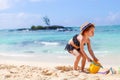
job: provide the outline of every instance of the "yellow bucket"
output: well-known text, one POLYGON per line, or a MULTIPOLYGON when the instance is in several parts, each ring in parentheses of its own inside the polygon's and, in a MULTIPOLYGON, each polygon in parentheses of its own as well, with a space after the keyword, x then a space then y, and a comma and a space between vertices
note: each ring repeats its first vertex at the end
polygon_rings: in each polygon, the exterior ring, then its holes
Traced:
POLYGON ((89 72, 94 74, 97 73, 102 66, 101 65, 99 62, 91 62, 90 66, 89 67, 89 72))

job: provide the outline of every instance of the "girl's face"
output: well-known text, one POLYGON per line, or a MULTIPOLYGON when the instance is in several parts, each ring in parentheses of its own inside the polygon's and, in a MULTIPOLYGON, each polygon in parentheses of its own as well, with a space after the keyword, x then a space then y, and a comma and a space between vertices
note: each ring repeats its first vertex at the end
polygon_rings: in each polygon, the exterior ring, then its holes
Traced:
POLYGON ((92 28, 89 29, 91 30, 87 31, 88 36, 90 37, 94 36, 94 32, 95 30, 92 26, 92 28))

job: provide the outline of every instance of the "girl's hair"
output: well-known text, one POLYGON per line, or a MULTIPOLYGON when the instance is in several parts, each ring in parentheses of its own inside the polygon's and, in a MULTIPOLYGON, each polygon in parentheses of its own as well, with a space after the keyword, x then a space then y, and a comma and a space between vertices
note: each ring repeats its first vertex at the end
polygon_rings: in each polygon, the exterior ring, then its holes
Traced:
POLYGON ((94 24, 90 24, 86 29, 81 32, 81 33, 83 36, 85 32, 90 30, 91 28, 95 28, 94 24))

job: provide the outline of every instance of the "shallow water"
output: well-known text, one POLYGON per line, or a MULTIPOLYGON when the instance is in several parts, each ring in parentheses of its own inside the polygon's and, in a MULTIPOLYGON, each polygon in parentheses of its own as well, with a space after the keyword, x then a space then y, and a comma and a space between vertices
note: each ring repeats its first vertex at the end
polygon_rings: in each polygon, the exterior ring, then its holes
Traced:
MULTIPOLYGON (((67 43, 67 42, 73 35, 78 34, 79 34, 79 27, 73 27, 73 30, 71 31, 66 31, 48 30, 30 31, 20 31, 12 30, 14 31, 8 30, 0 30, 0 38, 1 36, 0 43, 0 55, 15 56, 27 55, 25 56, 34 55, 48 54, 57 55, 69 55, 64 49, 64 48, 67 43)), ((120 54, 119 52, 120 46, 120 26, 96 26, 95 33, 94 37, 91 38, 91 42, 93 50, 94 51, 96 55, 101 56, 112 55, 116 55, 116 56, 120 54)), ((88 54, 87 50, 86 45, 85 48, 85 50, 88 54)))

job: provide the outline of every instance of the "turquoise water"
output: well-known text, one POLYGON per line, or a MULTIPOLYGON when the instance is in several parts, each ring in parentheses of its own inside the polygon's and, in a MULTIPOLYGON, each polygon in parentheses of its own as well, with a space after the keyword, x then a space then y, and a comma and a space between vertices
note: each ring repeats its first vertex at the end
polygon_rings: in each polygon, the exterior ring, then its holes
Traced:
MULTIPOLYGON (((34 55, 49 54, 62 55, 66 55, 67 53, 64 49, 65 45, 66 45, 68 40, 74 35, 79 33, 79 27, 73 27, 73 31, 65 31, 49 30, 31 31, 20 31, 12 30, 14 31, 8 30, 0 30, 0 55, 18 56, 23 55, 34 55)), ((120 46, 120 26, 97 26, 95 32, 95 36, 91 38, 91 42, 93 50, 97 55, 107 55, 116 54, 120 54, 119 52, 120 46)), ((86 46, 85 49, 87 52, 86 46)))

